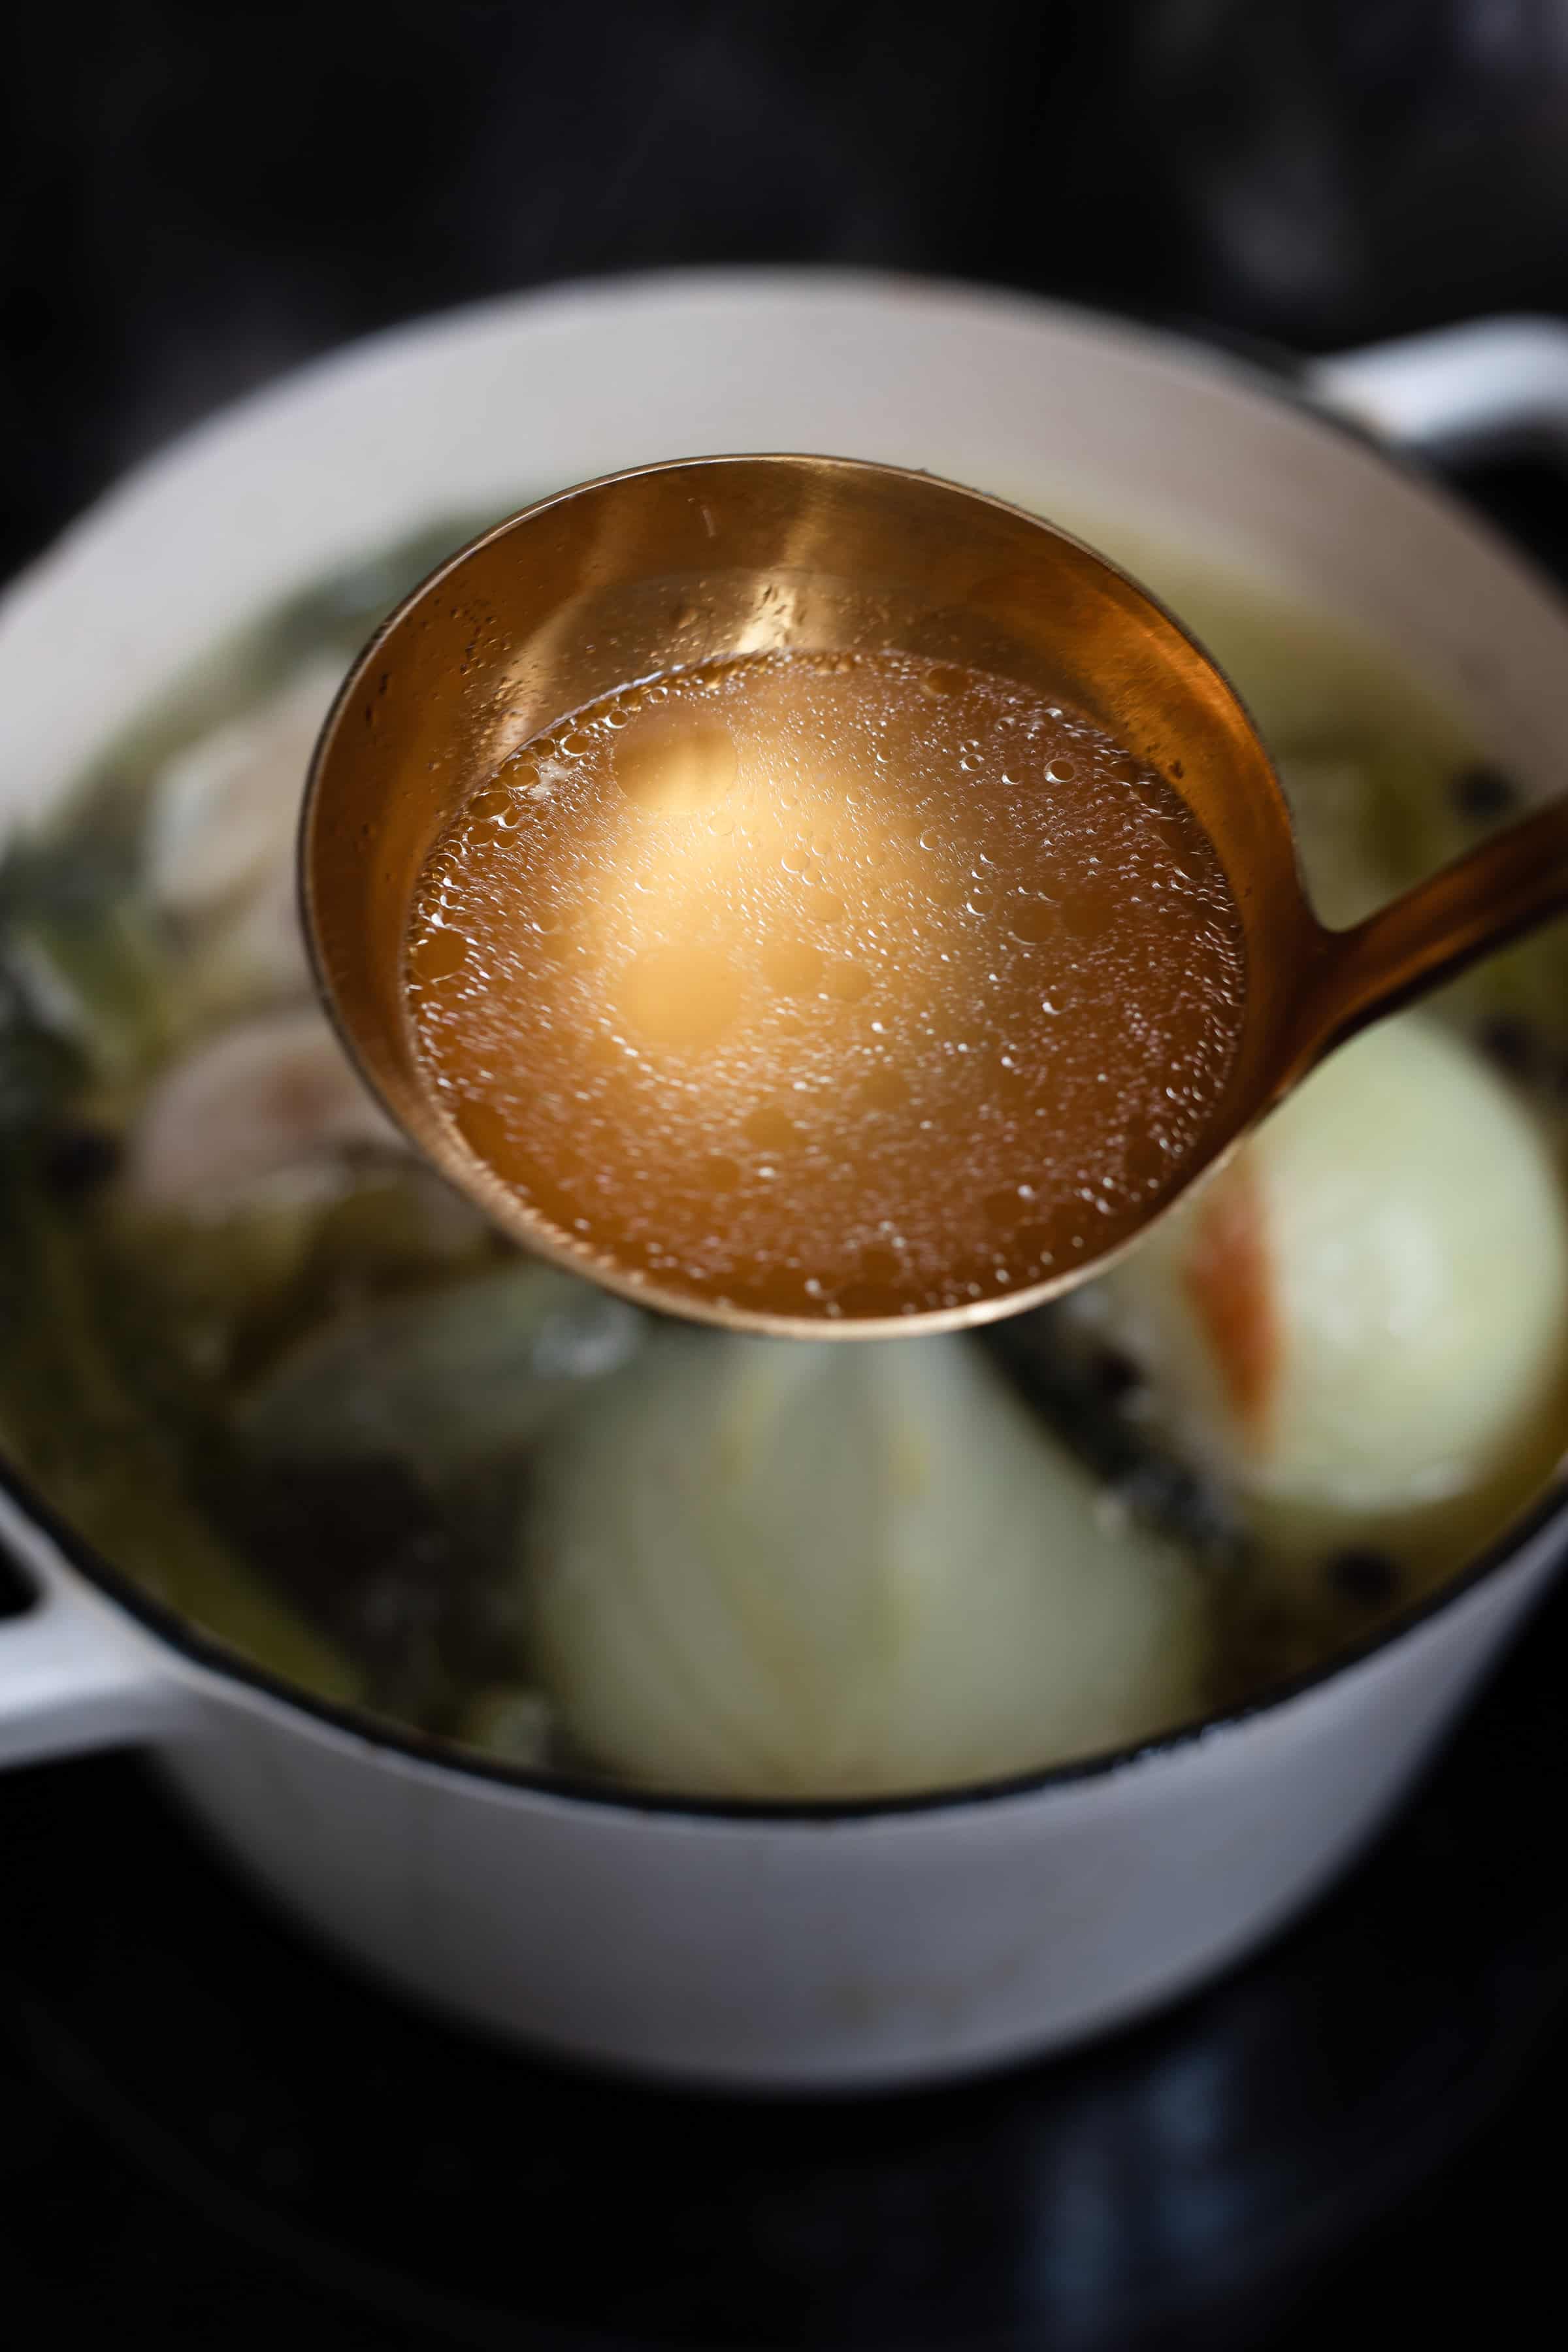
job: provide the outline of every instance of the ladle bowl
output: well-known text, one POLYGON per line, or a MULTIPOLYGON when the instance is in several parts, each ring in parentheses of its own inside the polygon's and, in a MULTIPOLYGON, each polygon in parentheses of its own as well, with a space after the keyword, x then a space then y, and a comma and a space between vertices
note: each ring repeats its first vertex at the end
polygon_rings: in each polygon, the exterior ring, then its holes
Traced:
POLYGON ((1210 1120, 1147 1221, 1165 1214, 1330 1049, 1568 902, 1568 803, 1555 803, 1489 841, 1350 930, 1320 924, 1302 888, 1288 803, 1247 710, 1217 666, 1167 610, 1121 569, 1068 533, 1005 502, 915 471, 825 457, 770 455, 670 462, 609 476, 540 501, 499 524, 441 565, 394 613, 350 672, 315 751, 299 848, 305 924, 323 998, 353 1057, 397 1126, 502 1229, 528 1248, 647 1306, 734 1328, 820 1338, 867 1338, 978 1324, 1032 1307, 1096 1273, 1141 1237, 1147 1225, 1025 1287, 899 1318, 795 1318, 692 1295, 555 1225, 482 1162, 432 1097, 405 1015, 403 963, 411 904, 427 852, 471 793, 526 742, 630 679, 755 653, 900 651, 984 669, 1078 706, 1181 793, 1215 848, 1242 924, 1247 984, 1234 1058, 1210 1120))

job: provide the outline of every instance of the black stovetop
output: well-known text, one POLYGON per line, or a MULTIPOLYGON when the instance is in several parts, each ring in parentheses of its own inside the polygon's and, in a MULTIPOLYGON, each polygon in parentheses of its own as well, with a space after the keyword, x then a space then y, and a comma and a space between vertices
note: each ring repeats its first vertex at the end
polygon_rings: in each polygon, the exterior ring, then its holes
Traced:
POLYGON ((1559 2167, 1549 2160, 1568 2086, 1568 1877, 1560 1853, 1568 1804, 1568 1593, 1538 1620, 1420 1797, 1350 1880, 1269 1952, 1163 2019, 1077 2055, 960 2089, 860 2103, 749 2103, 640 2090, 526 2058, 458 2033, 369 1988, 282 1925, 194 1835, 142 1763, 120 1757, 31 1770, 0 1781, 0 2308, 17 2344, 137 2337, 166 2347, 1037 2347, 1066 2352, 1304 2345, 1373 2301, 1396 2309, 1402 2333, 1484 2312, 1490 2341, 1520 2340, 1532 2293, 1554 2306, 1559 2167))

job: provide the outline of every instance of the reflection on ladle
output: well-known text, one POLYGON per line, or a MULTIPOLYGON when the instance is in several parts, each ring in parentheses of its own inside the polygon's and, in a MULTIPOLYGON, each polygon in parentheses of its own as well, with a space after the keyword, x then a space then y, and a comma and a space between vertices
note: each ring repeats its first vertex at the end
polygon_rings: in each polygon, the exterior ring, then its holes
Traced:
POLYGON ((317 752, 302 836, 304 898, 325 996, 361 1066, 412 1136, 517 1239, 647 1303, 738 1328, 857 1337, 988 1320, 1061 1291, 1126 1247, 1337 1041, 1568 899, 1568 815, 1546 811, 1347 934, 1324 930, 1302 897, 1284 799, 1244 711, 1210 661, 1145 593, 1082 545, 1008 507, 926 478, 845 461, 774 457, 650 467, 563 495, 499 527, 415 593, 352 676, 317 752), (762 590, 785 569, 795 638, 784 654, 743 654, 762 590))

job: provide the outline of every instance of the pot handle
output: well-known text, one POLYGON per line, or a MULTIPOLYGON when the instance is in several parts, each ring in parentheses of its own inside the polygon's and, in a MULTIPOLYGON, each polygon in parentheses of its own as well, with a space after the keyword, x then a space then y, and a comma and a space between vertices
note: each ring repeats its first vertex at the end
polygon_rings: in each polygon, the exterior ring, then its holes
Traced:
POLYGON ((35 1595, 30 1607, 0 1622, 0 1767, 132 1742, 171 1729, 195 1702, 135 1624, 69 1570, 5 1496, 0 1496, 0 1538, 35 1595))
POLYGON ((1568 459, 1568 323, 1544 317, 1519 316, 1484 320, 1394 340, 1309 362, 1303 375, 1308 392, 1330 410, 1415 454, 1451 460, 1523 451, 1544 451, 1568 459))

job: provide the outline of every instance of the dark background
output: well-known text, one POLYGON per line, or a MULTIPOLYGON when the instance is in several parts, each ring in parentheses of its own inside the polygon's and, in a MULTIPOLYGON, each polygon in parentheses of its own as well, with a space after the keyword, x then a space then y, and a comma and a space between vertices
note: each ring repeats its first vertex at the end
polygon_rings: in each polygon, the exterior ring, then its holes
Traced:
POLYGON ((1491 308, 1568 306, 1568 8, 1562 0, 320 0, 312 6, 159 0, 110 7, 12 4, 0 78, 0 562, 22 558, 127 462, 220 402, 339 341, 413 313, 562 276, 699 261, 820 261, 960 273, 1190 320, 1214 331, 1321 348, 1491 308))
MULTIPOLYGON (((1005 2085, 814 2116, 621 2094, 490 2054, 364 1994, 255 1910, 194 1846, 137 1765, 114 1759, 17 1776, 0 1789, 0 2323, 19 2346, 134 2331, 168 2345, 624 2344, 1295 2347, 1364 2324, 1466 2328, 1507 2344, 1559 2332, 1560 2120, 1568 2089, 1567 1613, 1559 1604, 1503 1674, 1428 1790, 1351 1884, 1254 1968, 1142 2033, 1005 2085)), ((945 272, 1072 296, 1289 354, 1506 308, 1568 311, 1568 0, 952 0, 952 5, 596 0, 551 6, 401 0, 290 7, 230 0, 150 0, 147 5, 7 9, 0 80, 0 575, 26 559, 124 466, 211 408, 335 342, 414 313, 561 277, 696 261, 827 262, 945 272)), ((1568 576, 1568 500, 1549 477, 1513 467, 1464 486, 1568 576)))

